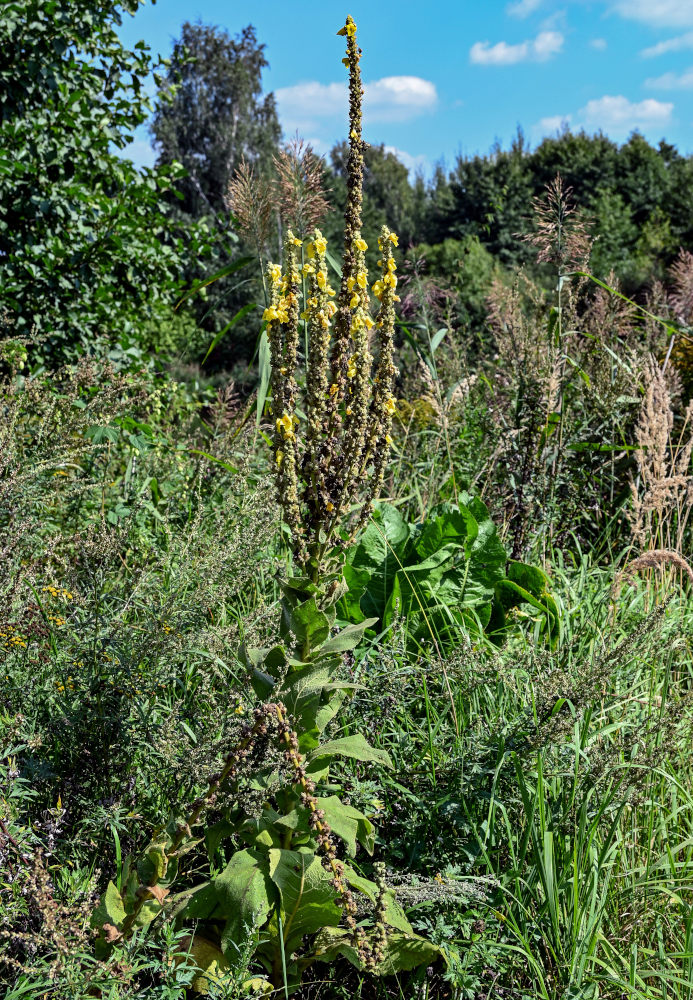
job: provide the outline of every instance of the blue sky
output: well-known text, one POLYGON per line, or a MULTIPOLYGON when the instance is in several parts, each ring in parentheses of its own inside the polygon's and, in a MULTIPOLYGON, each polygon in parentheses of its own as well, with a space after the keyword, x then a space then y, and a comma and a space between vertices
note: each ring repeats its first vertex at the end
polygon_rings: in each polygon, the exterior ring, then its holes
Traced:
MULTIPOLYGON (((289 3, 285 0, 255 0, 251 5, 218 0, 160 0, 126 19, 120 34, 128 45, 142 38, 157 52, 167 56, 184 20, 216 24, 235 34, 249 22, 255 26, 270 64, 263 77, 265 90, 275 92, 286 137, 298 132, 322 154, 345 135, 346 100, 343 40, 335 34, 349 12, 355 18, 364 55, 361 68, 365 79, 364 136, 371 144, 382 143, 396 151, 409 168, 429 171, 438 160, 451 168, 458 154, 486 153, 497 139, 507 147, 519 124, 533 146, 566 123, 593 132, 600 129, 620 142, 636 127, 654 144, 664 137, 686 153, 693 153, 693 0, 432 0, 401 0, 380 4, 365 0, 289 3)), ((153 158, 144 129, 128 152, 138 163, 151 163, 153 158)))

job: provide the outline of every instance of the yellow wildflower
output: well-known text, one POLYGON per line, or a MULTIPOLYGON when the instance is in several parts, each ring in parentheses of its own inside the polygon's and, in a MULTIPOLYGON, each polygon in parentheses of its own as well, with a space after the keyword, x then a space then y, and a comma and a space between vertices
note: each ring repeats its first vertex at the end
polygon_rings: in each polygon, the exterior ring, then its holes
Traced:
POLYGON ((334 504, 330 501, 329 500, 326 504, 326 510, 330 513, 334 511, 334 504))
POLYGON ((295 237, 290 241, 294 246, 301 247, 302 245, 302 240, 299 239, 295 237))
POLYGON ((271 322, 278 319, 278 312, 276 306, 272 305, 265 309, 262 317, 263 321, 271 322))
POLYGON ((368 249, 368 245, 365 240, 361 238, 357 238, 354 242, 357 249, 364 252, 368 249))
POLYGON ((354 293, 351 297, 349 305, 351 309, 356 309, 359 304, 359 296, 354 293))
POLYGON ((394 414, 396 410, 396 403, 393 397, 389 397, 385 402, 384 406, 386 411, 390 414, 394 414))
POLYGON ((331 396, 334 396, 338 391, 338 386, 336 383, 332 383, 330 387, 329 392, 331 396))
POLYGON ((365 289, 367 285, 367 273, 364 271, 362 271, 357 274, 356 280, 360 288, 365 289))
POLYGON ((284 453, 282 449, 278 449, 276 453, 276 462, 277 466, 281 466, 284 457, 284 453))
POLYGON ((314 246, 316 251, 320 254, 325 254, 327 247, 327 240, 323 237, 317 237, 314 242, 314 246))
POLYGON ((320 270, 317 274, 317 284, 321 289, 325 289, 327 284, 327 276, 324 270, 320 270))
POLYGON ((396 233, 392 232, 391 232, 388 237, 395 247, 399 246, 398 245, 398 237, 396 233))

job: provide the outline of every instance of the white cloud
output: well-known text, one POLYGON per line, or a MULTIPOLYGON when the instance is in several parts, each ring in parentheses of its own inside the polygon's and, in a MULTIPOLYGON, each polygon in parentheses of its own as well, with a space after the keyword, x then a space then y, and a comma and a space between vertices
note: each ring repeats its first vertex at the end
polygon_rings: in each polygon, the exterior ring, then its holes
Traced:
MULTIPOLYGON (((275 91, 279 112, 286 131, 297 130, 304 134, 318 130, 319 119, 346 115, 348 104, 348 94, 346 82, 323 84, 316 81, 306 81, 288 87, 280 88, 275 91)), ((391 76, 364 84, 364 107, 370 121, 404 121, 434 107, 437 102, 437 93, 434 83, 416 76, 391 76)))
POLYGON ((541 6, 543 0, 518 0, 509 4, 506 8, 506 12, 511 16, 521 18, 525 18, 531 14, 541 6))
POLYGON ((603 38, 594 38, 589 43, 592 48, 598 51, 603 51, 607 49, 607 41, 603 38))
POLYGON ((543 118, 532 129, 533 134, 538 137, 555 134, 567 125, 578 131, 584 128, 587 132, 601 129, 616 139, 626 138, 634 129, 644 130, 660 128, 670 124, 674 103, 662 102, 650 98, 639 102, 632 102, 622 95, 616 96, 607 96, 589 101, 576 115, 556 115, 543 118))
POLYGON ((650 58, 655 57, 672 52, 693 48, 693 32, 689 32, 683 35, 663 41, 643 50, 640 55, 645 58, 650 58))
POLYGON ((693 26, 693 0, 616 0, 612 4, 612 10, 626 18, 639 21, 643 23, 659 27, 686 27, 693 26))
POLYGON ((535 39, 512 45, 502 41, 491 46, 489 42, 477 42, 470 48, 470 60, 473 64, 484 65, 512 65, 528 61, 539 62, 546 61, 561 51, 565 37, 560 32, 552 31, 541 31, 535 39))
POLYGON ((424 154, 413 155, 396 147, 385 145, 385 152, 393 154, 407 169, 411 174, 415 174, 421 170, 425 170, 429 165, 427 156, 424 154))
POLYGON ((153 167, 156 159, 156 154, 150 143, 147 139, 135 139, 118 152, 120 156, 132 160, 137 167, 153 167))
POLYGON ((538 132, 542 135, 553 134, 557 132, 562 132, 565 128, 570 126, 572 119, 572 115, 556 115, 543 118, 533 129, 534 133, 538 132))
POLYGON ((379 116, 386 114, 388 121, 412 116, 434 107, 437 102, 437 94, 435 86, 432 82, 415 76, 391 76, 364 85, 364 113, 379 116))
POLYGON ((603 128, 608 131, 629 132, 635 129, 670 124, 674 103, 661 102, 651 98, 638 102, 632 102, 623 96, 607 96, 589 101, 578 114, 580 121, 587 127, 603 128))
POLYGON ((652 89, 671 90, 693 89, 693 67, 690 67, 679 75, 673 72, 668 72, 659 77, 654 78, 650 78, 645 81, 645 86, 652 89))

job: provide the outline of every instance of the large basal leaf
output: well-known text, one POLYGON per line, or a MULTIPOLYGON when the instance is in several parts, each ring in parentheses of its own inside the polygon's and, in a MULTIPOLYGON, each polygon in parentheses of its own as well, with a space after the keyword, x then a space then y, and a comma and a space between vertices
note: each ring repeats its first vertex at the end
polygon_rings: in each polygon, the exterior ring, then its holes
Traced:
POLYGON ((372 520, 362 534, 358 545, 348 553, 344 571, 348 592, 340 602, 340 613, 353 621, 369 617, 382 619, 394 576, 401 564, 409 541, 411 529, 394 506, 387 504, 379 504, 374 511, 372 520))
POLYGON ((322 928, 339 925, 342 912, 334 901, 335 892, 329 878, 318 857, 310 851, 296 851, 273 849, 269 851, 269 876, 280 893, 285 950, 288 955, 299 948, 304 937, 315 933, 322 928))
POLYGON ((252 929, 264 925, 276 898, 276 890, 268 872, 266 856, 254 850, 242 850, 235 853, 222 873, 216 877, 213 883, 221 910, 226 917, 221 942, 224 953, 229 959, 242 954, 242 947, 252 929))

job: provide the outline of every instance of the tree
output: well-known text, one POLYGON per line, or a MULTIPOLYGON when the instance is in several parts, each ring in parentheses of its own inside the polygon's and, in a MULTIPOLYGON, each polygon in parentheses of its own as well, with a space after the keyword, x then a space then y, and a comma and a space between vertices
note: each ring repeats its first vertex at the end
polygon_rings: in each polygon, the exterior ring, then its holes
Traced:
POLYGON ((4 4, 0 27, 0 44, 3 54, 0 83, 0 302, 17 334, 42 340, 39 350, 44 360, 61 360, 83 349, 93 349, 97 335, 107 342, 137 334, 138 325, 174 296, 184 253, 198 251, 194 231, 192 248, 168 240, 164 198, 180 169, 138 170, 114 151, 124 147, 151 110, 141 85, 153 65, 144 42, 129 51, 121 45, 116 30, 124 11, 133 15, 142 0, 126 0, 122 3, 91 0, 24 0, 4 4))
POLYGON ((175 42, 163 90, 171 99, 159 104, 151 126, 160 165, 182 162, 188 173, 179 186, 183 196, 180 208, 193 217, 223 212, 229 182, 243 159, 254 165, 259 173, 269 170, 281 136, 274 95, 262 95, 262 71, 268 64, 264 54, 265 45, 258 44, 254 28, 248 25, 234 40, 226 31, 214 26, 185 22, 182 27, 181 38, 175 42))

